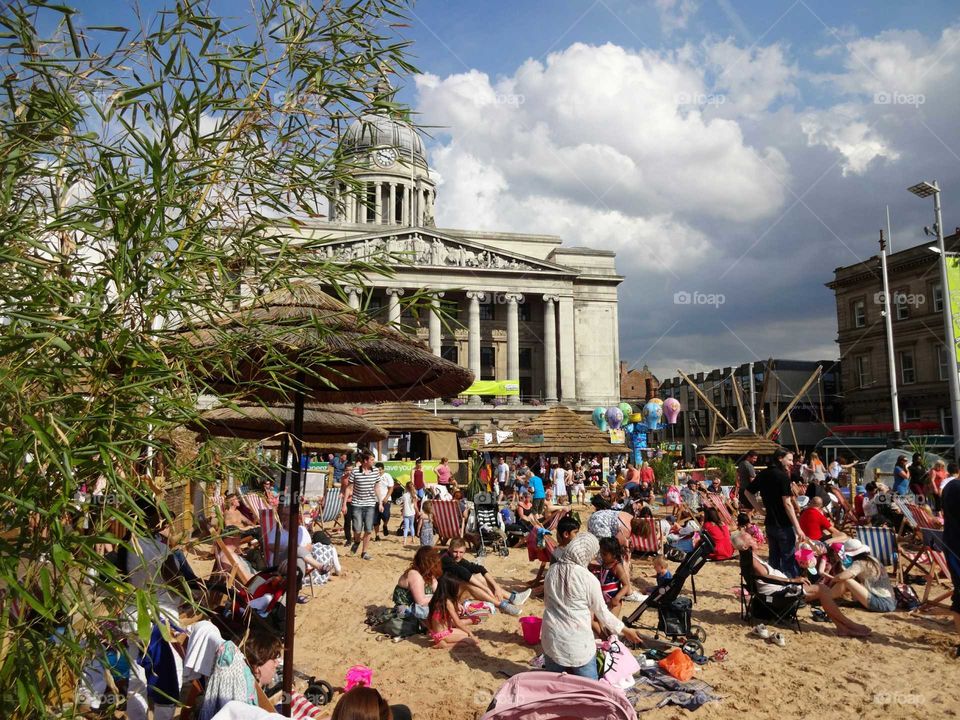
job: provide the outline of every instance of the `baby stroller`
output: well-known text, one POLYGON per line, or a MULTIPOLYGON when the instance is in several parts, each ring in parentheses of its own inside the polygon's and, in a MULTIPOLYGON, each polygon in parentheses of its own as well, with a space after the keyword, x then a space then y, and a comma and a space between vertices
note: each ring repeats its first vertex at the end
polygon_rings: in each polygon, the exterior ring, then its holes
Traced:
POLYGON ((699 545, 686 555, 676 570, 668 585, 657 587, 624 622, 626 626, 655 631, 654 641, 669 647, 680 647, 687 654, 693 656, 702 655, 704 650, 703 643, 706 639, 706 631, 700 626, 692 624, 692 601, 688 598, 680 595, 687 578, 692 578, 703 567, 713 546, 708 536, 704 535, 699 545), (658 622, 656 628, 640 625, 639 620, 643 613, 652 606, 658 611, 658 622), (658 640, 661 634, 669 638, 670 642, 658 640))
POLYGON ((509 549, 506 542, 506 530, 503 519, 499 511, 499 505, 496 497, 493 493, 483 492, 475 494, 474 499, 475 532, 477 536, 477 544, 476 557, 484 557, 488 550, 495 552, 504 557, 509 556, 509 549))

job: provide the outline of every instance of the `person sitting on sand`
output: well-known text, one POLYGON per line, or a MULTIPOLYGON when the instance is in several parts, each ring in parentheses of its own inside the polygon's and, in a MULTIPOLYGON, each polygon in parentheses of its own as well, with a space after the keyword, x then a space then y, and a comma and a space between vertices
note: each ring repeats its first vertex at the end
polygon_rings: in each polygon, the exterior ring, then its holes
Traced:
POLYGON ((765 544, 765 539, 762 529, 755 523, 751 519, 750 515, 746 512, 742 512, 737 515, 737 527, 739 531, 744 531, 750 534, 758 544, 765 544))
POLYGON ((394 589, 392 598, 396 614, 405 617, 412 616, 425 621, 429 614, 430 598, 436 590, 439 578, 442 573, 442 565, 438 551, 433 546, 426 546, 418 549, 409 568, 400 576, 394 589))
POLYGON ((885 568, 871 555, 870 548, 857 539, 849 539, 844 542, 843 548, 846 558, 852 562, 845 569, 834 576, 830 591, 833 598, 838 599, 848 596, 870 611, 884 613, 894 611, 897 605, 894 591, 885 568))
POLYGON ((758 592, 763 595, 770 596, 781 594, 786 595, 802 594, 807 602, 819 602, 823 610, 834 623, 838 636, 864 637, 872 633, 867 626, 857 623, 843 615, 836 603, 830 589, 822 585, 809 583, 805 578, 790 578, 784 573, 774 568, 766 561, 761 559, 757 551, 757 545, 752 536, 744 532, 737 532, 732 539, 733 545, 739 552, 752 551, 753 569, 756 578, 758 592), (798 585, 786 585, 767 581, 769 579, 787 581, 798 585))
POLYGON ((501 587, 484 566, 465 560, 466 542, 461 538, 455 538, 450 541, 447 551, 441 555, 442 572, 444 576, 450 576, 464 585, 464 590, 478 600, 490 602, 502 611, 512 615, 519 615, 519 608, 529 597, 532 591, 528 590, 519 593, 506 591, 501 587))
POLYGON ((723 521, 717 509, 713 507, 707 507, 704 511, 704 522, 702 526, 702 532, 710 538, 713 548, 707 557, 711 560, 722 561, 732 558, 734 554, 729 528, 723 521))
MULTIPOLYGON (((609 610, 615 615, 619 617, 622 606, 622 601, 632 592, 630 578, 623 560, 622 549, 615 538, 603 538, 599 543, 599 552, 600 564, 591 566, 590 569, 600 582, 602 594, 609 610)), ((600 629, 599 623, 594 620, 594 631, 599 635, 600 629)))
POLYGON ((460 644, 477 646, 477 641, 469 624, 460 618, 460 602, 463 591, 462 584, 449 575, 443 575, 438 584, 437 589, 430 601, 427 625, 429 634, 434 643, 432 649, 448 649, 460 644))
POLYGON ((845 541, 846 537, 839 533, 823 509, 824 505, 821 496, 814 496, 800 514, 799 519, 800 526, 809 539, 821 542, 845 541))

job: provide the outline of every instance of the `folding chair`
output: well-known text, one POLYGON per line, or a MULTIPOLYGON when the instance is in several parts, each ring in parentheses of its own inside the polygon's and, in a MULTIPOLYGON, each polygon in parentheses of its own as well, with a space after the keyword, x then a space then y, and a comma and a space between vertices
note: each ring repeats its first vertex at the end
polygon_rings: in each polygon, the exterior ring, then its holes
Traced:
POLYGON ((322 512, 319 518, 319 524, 323 530, 325 523, 334 522, 333 530, 342 525, 342 501, 341 488, 337 486, 326 489, 326 493, 322 501, 322 512))
POLYGON ((700 495, 704 506, 715 508, 727 526, 735 529, 736 525, 724 501, 724 495, 718 494, 708 492, 700 495))
POLYGON ((905 501, 902 497, 894 497, 893 502, 894 506, 898 509, 904 518, 897 531, 902 534, 907 527, 919 538, 919 526, 916 518, 911 509, 911 505, 905 501))
POLYGON ((433 500, 432 504, 433 524, 438 537, 443 544, 450 539, 462 537, 463 521, 459 501, 451 500, 433 500))
MULTIPOLYGON (((759 592, 757 579, 753 564, 753 549, 740 551, 740 600, 742 621, 748 622, 753 618, 771 621, 775 624, 793 623, 797 632, 802 632, 797 614, 798 610, 805 604, 803 592, 793 595, 766 595, 759 592)), ((765 578, 764 582, 783 586, 784 588, 795 586, 802 590, 802 584, 774 578, 765 578)))
POLYGON ((634 552, 658 554, 662 551, 663 543, 659 519, 648 517, 646 518, 640 518, 643 528, 640 534, 634 534, 631 532, 630 538, 631 550, 634 552))
MULTIPOLYGON (((950 562, 949 551, 943 540, 943 530, 923 527, 922 532, 924 550, 928 555, 930 562, 929 570, 925 576, 925 584, 921 610, 925 610, 934 607, 949 610, 953 609, 951 603, 954 588, 948 583, 951 577, 948 563, 950 562), (943 593, 931 598, 931 587, 941 584, 947 585, 947 589, 943 593)), ((957 558, 953 557, 953 562, 960 562, 957 558)))
POLYGON ((869 527, 861 526, 856 528, 856 534, 858 539, 870 548, 873 557, 885 567, 891 567, 898 582, 902 582, 902 577, 899 559, 899 549, 896 534, 889 527, 869 527))

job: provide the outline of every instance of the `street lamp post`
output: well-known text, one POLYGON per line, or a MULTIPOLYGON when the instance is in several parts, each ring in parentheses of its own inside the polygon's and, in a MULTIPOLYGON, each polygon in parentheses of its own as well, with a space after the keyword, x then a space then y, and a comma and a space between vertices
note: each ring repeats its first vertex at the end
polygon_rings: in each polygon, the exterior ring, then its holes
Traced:
POLYGON ((891 390, 891 405, 893 428, 893 432, 889 440, 889 447, 900 447, 902 443, 895 359, 894 345, 892 325, 892 313, 895 304, 890 292, 886 259, 887 255, 885 238, 881 229, 880 234, 880 253, 884 302, 884 314, 887 349, 888 374, 891 390))
POLYGON ((948 374, 951 409, 952 429, 954 448, 954 460, 960 460, 960 378, 958 378, 957 349, 955 337, 951 296, 949 290, 947 268, 947 255, 944 240, 941 213, 940 190, 936 181, 929 182, 924 181, 908 188, 909 192, 921 198, 933 196, 938 247, 940 255, 940 270, 942 291, 944 302, 945 348, 948 354, 948 367, 952 369, 948 374))

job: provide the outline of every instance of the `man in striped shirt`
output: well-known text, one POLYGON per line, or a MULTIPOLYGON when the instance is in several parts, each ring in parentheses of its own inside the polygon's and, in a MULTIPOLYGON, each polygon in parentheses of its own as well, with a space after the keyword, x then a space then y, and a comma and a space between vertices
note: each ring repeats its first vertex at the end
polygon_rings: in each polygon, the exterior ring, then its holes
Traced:
POLYGON ((368 551, 368 547, 375 520, 376 511, 378 503, 375 491, 375 486, 380 474, 374 467, 375 456, 368 450, 361 452, 358 466, 351 475, 351 484, 353 489, 352 506, 353 543, 350 551, 355 555, 362 542, 362 559, 367 560, 372 559, 368 551))

